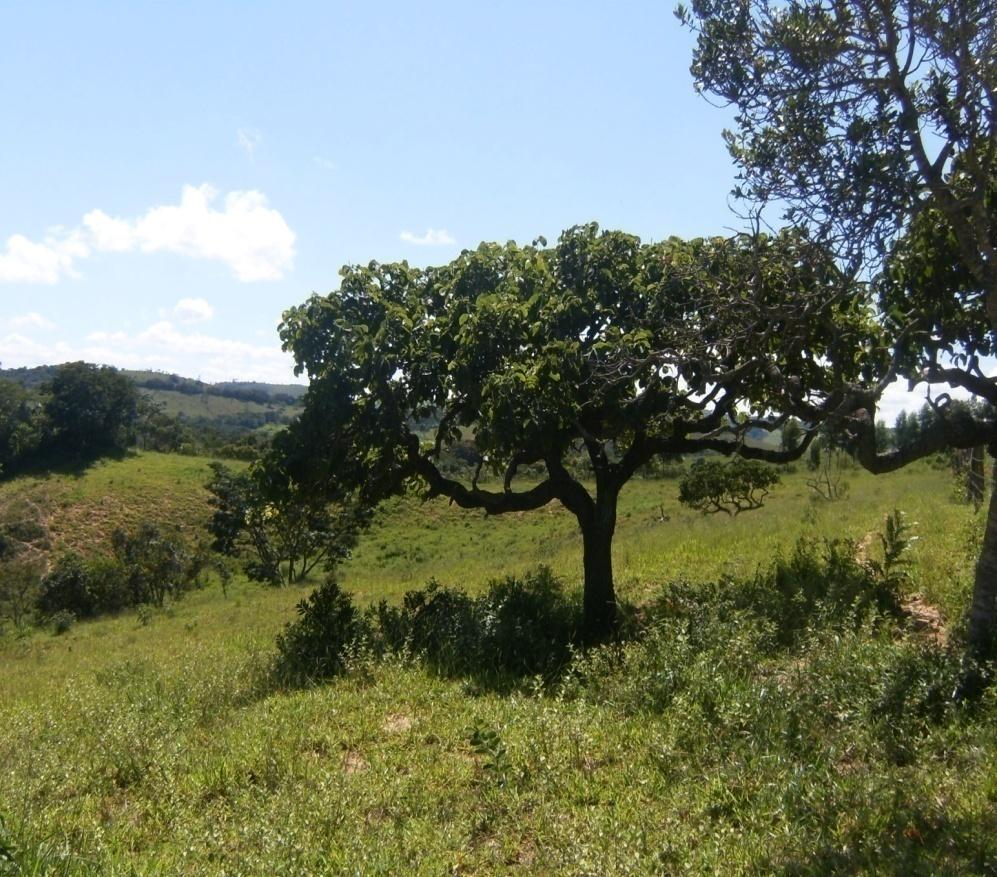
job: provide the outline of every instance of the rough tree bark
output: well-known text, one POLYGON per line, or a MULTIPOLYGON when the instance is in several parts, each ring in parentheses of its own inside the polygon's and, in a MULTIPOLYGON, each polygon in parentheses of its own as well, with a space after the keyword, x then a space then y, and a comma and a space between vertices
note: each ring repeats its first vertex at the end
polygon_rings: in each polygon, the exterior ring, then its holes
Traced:
POLYGON ((989 658, 993 649, 994 635, 994 619, 997 608, 997 491, 992 491, 990 500, 983 543, 976 567, 968 632, 970 656, 978 660, 989 658))
POLYGON ((971 450, 966 485, 967 499, 978 510, 985 498, 985 447, 977 446, 971 450))

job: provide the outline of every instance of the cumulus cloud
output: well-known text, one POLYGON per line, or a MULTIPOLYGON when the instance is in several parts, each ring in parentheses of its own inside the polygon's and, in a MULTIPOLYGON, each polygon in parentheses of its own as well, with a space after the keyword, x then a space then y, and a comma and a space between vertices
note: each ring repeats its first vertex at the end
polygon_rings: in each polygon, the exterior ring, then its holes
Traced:
POLYGON ((401 232, 400 239, 405 242, 420 246, 440 246, 453 245, 457 242, 450 233, 444 229, 434 229, 430 228, 421 236, 406 230, 401 232))
POLYGON ((242 149, 251 160, 254 157, 255 151, 262 141, 262 133, 257 129, 249 127, 238 128, 236 138, 236 142, 240 149, 242 149))
POLYGON ((46 331, 51 331, 57 328, 53 322, 37 312, 30 312, 19 315, 0 321, 6 328, 17 331, 28 329, 38 329, 46 331))
POLYGON ((87 213, 78 229, 53 229, 42 243, 33 242, 22 235, 13 235, 0 252, 0 283, 56 283, 64 277, 77 275, 76 262, 87 258, 94 252, 116 253, 136 251, 145 253, 168 252, 192 258, 220 261, 228 267, 239 280, 247 282, 279 279, 293 266, 295 235, 279 212, 268 205, 267 198, 257 190, 233 191, 223 197, 220 210, 216 203, 220 194, 208 184, 183 187, 179 204, 154 207, 136 219, 114 218, 98 208, 87 213))
POLYGON ((0 283, 54 284, 66 276, 75 276, 73 265, 75 259, 87 257, 90 253, 89 248, 78 232, 63 234, 57 232, 50 235, 42 242, 35 242, 20 234, 10 236, 0 251, 0 283))
POLYGON ((182 323, 189 324, 209 321, 214 315, 214 310, 210 303, 202 298, 183 298, 177 302, 173 310, 173 315, 182 323))

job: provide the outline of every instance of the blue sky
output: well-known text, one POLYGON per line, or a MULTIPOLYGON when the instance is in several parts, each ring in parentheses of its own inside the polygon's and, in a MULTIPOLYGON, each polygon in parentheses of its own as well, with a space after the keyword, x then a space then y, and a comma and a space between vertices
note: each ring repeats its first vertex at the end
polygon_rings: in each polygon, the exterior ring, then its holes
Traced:
POLYGON ((695 94, 688 71, 693 39, 676 23, 669 2, 427 3, 36 3, 6 4, 0 33, 0 81, 5 82, 0 150, 0 363, 7 367, 82 358, 127 367, 157 368, 206 379, 290 380, 290 360, 280 352, 276 331, 281 312, 315 292, 333 291, 343 263, 407 259, 419 265, 445 261, 482 240, 530 240, 591 219, 651 239, 725 232, 738 224, 727 204, 734 173, 720 136, 730 115, 695 94))

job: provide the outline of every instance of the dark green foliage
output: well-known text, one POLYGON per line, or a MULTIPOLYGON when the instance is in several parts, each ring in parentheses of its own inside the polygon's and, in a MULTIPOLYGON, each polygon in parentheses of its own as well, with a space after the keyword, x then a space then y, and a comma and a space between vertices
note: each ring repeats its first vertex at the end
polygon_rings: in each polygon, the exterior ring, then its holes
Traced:
POLYGON ((696 461, 680 483, 679 498, 681 502, 705 513, 717 513, 722 511, 730 516, 735 516, 743 511, 760 508, 771 487, 781 480, 778 471, 771 465, 736 457, 729 463, 703 458, 696 461))
POLYGON ((64 610, 60 610, 52 615, 49 619, 50 624, 54 635, 61 635, 67 633, 73 626, 76 622, 76 617, 74 613, 64 610))
POLYGON ((520 579, 509 577, 492 582, 485 593, 477 597, 432 582, 424 589, 407 592, 400 607, 383 602, 360 616, 349 597, 331 580, 298 605, 299 619, 288 626, 279 640, 278 678, 293 680, 317 680, 343 672, 346 655, 362 646, 378 654, 397 653, 415 655, 440 675, 473 677, 490 684, 503 684, 519 678, 538 675, 552 677, 569 662, 572 644, 577 641, 580 606, 563 592, 561 583, 543 566, 520 579))
POLYGON ((78 617, 83 618, 91 617, 101 610, 98 598, 95 593, 95 586, 100 579, 92 575, 83 558, 75 554, 66 554, 59 558, 48 574, 43 578, 37 604, 39 612, 48 617, 62 611, 71 612, 78 617))
POLYGON ((186 592, 200 585, 199 578, 205 560, 188 546, 179 532, 146 522, 130 533, 119 529, 111 535, 114 555, 123 573, 132 606, 147 603, 162 607, 167 598, 178 599, 186 592))
POLYGON ((554 674, 564 665, 578 634, 580 608, 575 600, 564 593, 562 585, 545 566, 518 578, 510 576, 492 582, 482 596, 472 597, 461 591, 442 587, 434 582, 424 589, 407 593, 401 607, 392 607, 383 602, 377 608, 378 628, 388 649, 395 651, 406 649, 423 656, 429 665, 444 675, 469 675, 498 678, 554 674))
POLYGON ((62 611, 81 619, 115 613, 127 608, 144 604, 162 606, 167 598, 178 599, 190 590, 200 586, 201 574, 210 563, 202 550, 190 547, 180 534, 146 522, 131 533, 119 530, 112 535, 113 557, 84 558, 74 553, 62 555, 42 581, 36 606, 40 614, 51 619, 62 611))
POLYGON ((796 233, 644 243, 635 236, 590 224, 567 229, 551 247, 542 238, 529 245, 483 243, 445 265, 421 269, 405 263, 346 266, 339 291, 286 311, 280 333, 299 370, 311 377, 302 415, 274 440, 274 448, 295 480, 330 494, 359 491, 370 506, 417 484, 430 496, 446 496, 463 508, 484 510, 491 515, 529 511, 559 500, 576 517, 582 536, 585 628, 592 640, 611 634, 617 619, 612 567, 612 542, 620 490, 641 468, 662 455, 712 451, 786 463, 803 452, 806 443, 786 452, 742 443, 748 432, 778 428, 773 410, 805 411, 808 422, 819 421, 833 401, 823 393, 838 377, 866 375, 878 353, 868 342, 873 330, 853 285, 824 250, 796 233), (441 469, 444 451, 460 448, 472 430, 479 461, 456 478, 441 469), (814 352, 833 343, 842 353, 833 376, 814 352), (477 480, 480 470, 502 478, 502 489, 488 489, 477 480), (435 433, 426 437, 415 427, 437 417, 435 433), (584 473, 574 466, 580 454, 587 460, 584 473))
POLYGON ((213 550, 228 556, 244 555, 244 570, 251 579, 277 585, 290 584, 305 578, 320 564, 328 571, 348 556, 371 513, 349 501, 332 504, 316 493, 300 489, 282 472, 270 454, 257 465, 238 473, 219 463, 212 463, 213 476, 206 486, 210 494, 209 503, 214 509, 209 525, 213 550))
POLYGON ((138 394, 133 382, 113 368, 95 366, 81 361, 60 366, 51 380, 41 388, 46 397, 44 408, 48 429, 47 443, 59 453, 74 458, 87 458, 104 453, 124 450, 132 443, 138 410, 138 394))
POLYGON ((348 655, 359 646, 369 632, 369 625, 353 603, 351 596, 343 591, 334 579, 330 579, 297 605, 298 619, 288 625, 277 641, 278 656, 277 675, 282 682, 300 685, 336 676, 345 669, 348 655))
POLYGON ((40 401, 11 381, 0 380, 0 474, 13 472, 36 452, 42 440, 43 430, 40 401))

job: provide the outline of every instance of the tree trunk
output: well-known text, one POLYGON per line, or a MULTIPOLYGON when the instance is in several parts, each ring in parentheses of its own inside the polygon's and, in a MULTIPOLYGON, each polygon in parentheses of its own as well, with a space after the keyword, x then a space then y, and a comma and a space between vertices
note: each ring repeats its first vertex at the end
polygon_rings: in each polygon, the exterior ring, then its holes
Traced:
POLYGON ((583 606, 583 636, 586 642, 594 643, 604 640, 614 633, 617 620, 617 607, 612 568, 612 541, 615 529, 618 490, 600 491, 591 518, 582 524, 584 575, 583 606))
POLYGON ((967 480, 967 500, 973 504, 978 510, 985 498, 985 450, 983 446, 978 446, 971 449, 967 480))
POLYGON ((997 603, 997 490, 991 493, 984 538, 976 568, 968 635, 970 656, 977 659, 988 659, 993 646, 995 627, 995 603, 997 603))

